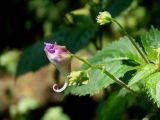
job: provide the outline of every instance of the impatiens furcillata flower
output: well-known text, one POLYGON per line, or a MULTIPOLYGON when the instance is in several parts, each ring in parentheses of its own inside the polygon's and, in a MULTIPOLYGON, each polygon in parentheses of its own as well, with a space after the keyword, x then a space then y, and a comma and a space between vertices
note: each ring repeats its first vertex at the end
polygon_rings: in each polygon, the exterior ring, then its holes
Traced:
POLYGON ((61 73, 64 75, 64 85, 60 88, 59 89, 57 84, 54 84, 53 86, 53 90, 56 92, 61 92, 66 89, 66 88, 68 85, 68 80, 67 76, 70 74, 71 70, 71 57, 70 53, 65 46, 61 46, 56 44, 57 43, 53 44, 49 43, 44 43, 45 45, 44 50, 50 62, 53 63, 60 72, 61 73))

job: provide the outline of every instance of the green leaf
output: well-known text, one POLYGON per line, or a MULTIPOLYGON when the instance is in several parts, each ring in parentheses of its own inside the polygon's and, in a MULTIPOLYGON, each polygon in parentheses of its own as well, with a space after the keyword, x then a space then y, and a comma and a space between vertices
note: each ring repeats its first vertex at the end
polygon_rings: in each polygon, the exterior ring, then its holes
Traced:
MULTIPOLYGON (((138 91, 142 89, 143 88, 139 88, 143 86, 139 86, 139 84, 136 84, 141 81, 142 81, 147 77, 155 72, 156 72, 157 68, 158 67, 152 64, 148 64, 144 66, 139 68, 137 72, 135 74, 129 81, 128 86, 132 88, 133 90, 138 91)), ((129 92, 124 88, 122 88, 119 93, 119 95, 123 96, 127 94, 129 92)))
POLYGON ((156 72, 158 73, 155 73, 150 76, 144 80, 145 82, 145 86, 147 93, 152 100, 156 103, 159 108, 160 108, 160 72, 156 72))
POLYGON ((124 10, 128 7, 129 7, 129 6, 132 2, 134 0, 117 0, 119 1, 115 0, 108 0, 108 12, 109 10, 112 15, 113 17, 114 15, 114 17, 118 15, 124 10))
POLYGON ((146 65, 137 71, 137 72, 133 78, 129 81, 128 85, 131 86, 136 83, 140 80, 141 80, 155 72, 157 69, 158 68, 154 65, 152 64, 148 64, 146 65))
MULTIPOLYGON (((107 47, 101 51, 100 51, 96 54, 90 59, 88 60, 93 64, 103 64, 107 62, 113 61, 126 60, 130 60, 128 59, 135 61, 136 63, 143 64, 144 62, 142 58, 135 48, 129 40, 128 37, 123 37, 118 40, 113 42, 107 47)), ((87 68, 89 66, 85 65, 84 64, 83 68, 87 68)))
MULTIPOLYGON (((49 37, 45 39, 45 42, 49 42, 53 43, 56 42, 61 45, 65 45, 70 51, 74 53, 75 52, 82 48, 86 47, 88 45, 89 41, 94 35, 97 30, 97 26, 93 25, 77 24, 79 25, 76 25, 65 27, 56 32, 54 35, 49 37)), ((44 49, 44 41, 42 41, 40 42, 35 44, 25 49, 20 58, 17 69, 17 73, 16 75, 18 76, 27 72, 31 71, 35 71, 42 67, 43 66, 49 63, 43 49, 44 49)))
POLYGON ((160 35, 160 31, 157 29, 153 27, 151 27, 150 31, 141 37, 141 40, 144 48, 147 55, 150 60, 155 62, 157 59, 157 51, 156 53, 155 49, 160 48, 160 39, 159 41, 160 35))
POLYGON ((18 63, 17 69, 16 72, 16 76, 18 76, 25 73, 30 71, 34 71, 40 68, 40 66, 43 66, 47 64, 48 63, 49 63, 46 57, 45 58, 45 53, 43 51, 43 46, 44 48, 43 42, 39 42, 41 43, 38 43, 32 46, 26 48, 22 54, 18 63))
MULTIPOLYGON (((70 86, 65 90, 65 94, 69 94, 69 93, 71 94, 78 95, 80 96, 89 94, 92 95, 98 92, 104 88, 108 87, 111 84, 115 82, 110 78, 104 74, 103 75, 102 71, 93 69, 94 70, 90 70, 88 74, 89 80, 87 84, 79 86, 70 86)), ((113 62, 109 62, 104 65, 106 65, 106 69, 110 72, 116 77, 118 78, 123 76, 126 72, 134 68, 124 65, 122 65, 121 61, 111 61, 113 62)))
POLYGON ((126 105, 126 99, 127 101, 126 97, 122 97, 117 95, 117 93, 112 93, 106 101, 102 102, 102 103, 99 109, 98 113, 100 120, 123 120, 123 115, 127 106, 126 105))
POLYGON ((99 12, 105 11, 109 11, 113 17, 116 17, 117 16, 126 9, 130 6, 133 0, 99 0, 98 2, 96 1, 97 2, 92 2, 91 5, 90 11, 94 19, 95 17, 96 19, 96 15, 97 16, 99 12))
MULTIPOLYGON (((106 66, 106 69, 110 72, 116 77, 118 78, 123 76, 127 71, 134 69, 135 68, 125 65, 122 64, 122 60, 132 60, 140 64, 144 62, 143 60, 137 51, 128 39, 127 37, 123 37, 118 41, 116 41, 111 44, 105 49, 99 52, 98 52, 88 61, 94 65, 98 64, 102 64, 106 66)), ((107 76, 103 74, 102 73, 101 71, 97 70, 91 70, 93 71, 89 72, 89 80, 88 84, 80 86, 71 86, 66 90, 66 94, 71 93, 71 94, 80 95, 84 95, 89 94, 91 95, 96 93, 105 88, 111 84, 115 82, 112 80, 107 76)), ((80 69, 86 69, 89 67, 86 65, 82 65, 84 66, 80 69)))

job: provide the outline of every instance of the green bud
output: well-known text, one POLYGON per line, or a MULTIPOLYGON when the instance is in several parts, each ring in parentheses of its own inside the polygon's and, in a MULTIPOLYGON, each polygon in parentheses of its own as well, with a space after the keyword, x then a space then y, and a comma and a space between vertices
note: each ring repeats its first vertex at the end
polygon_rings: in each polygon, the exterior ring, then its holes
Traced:
POLYGON ((80 85, 87 84, 89 79, 88 76, 87 72, 85 71, 74 71, 70 73, 72 74, 68 75, 69 85, 69 86, 74 85, 80 85))
POLYGON ((96 19, 97 20, 97 24, 98 23, 101 25, 103 25, 107 23, 111 22, 112 17, 110 13, 106 11, 102 12, 99 12, 99 14, 96 19))

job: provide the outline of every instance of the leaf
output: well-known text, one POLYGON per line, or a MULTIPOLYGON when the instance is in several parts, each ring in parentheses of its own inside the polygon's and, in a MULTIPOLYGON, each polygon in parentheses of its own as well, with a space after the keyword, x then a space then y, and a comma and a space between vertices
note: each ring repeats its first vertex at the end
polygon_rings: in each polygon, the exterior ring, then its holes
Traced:
POLYGON ((93 2, 92 1, 90 10, 93 17, 93 18, 97 18, 95 17, 97 16, 99 12, 105 11, 105 10, 110 12, 112 16, 112 17, 116 17, 117 16, 126 9, 130 6, 133 0, 117 0, 119 1, 115 0, 100 0, 97 2, 93 2))
POLYGON ((126 105, 127 100, 126 97, 122 97, 117 95, 116 93, 112 93, 106 101, 102 102, 101 107, 100 105, 99 112, 98 110, 100 120, 123 120, 123 115, 127 106, 126 105))
POLYGON ((108 11, 111 12, 112 16, 114 17, 118 15, 124 10, 128 7, 129 7, 129 6, 132 2, 134 0, 117 0, 119 1, 115 0, 108 0, 108 11))
MULTIPOLYGON (((132 88, 131 89, 135 90, 133 91, 138 91, 142 89, 143 88, 140 88, 139 84, 136 84, 140 81, 142 81, 147 77, 155 72, 156 72, 157 68, 158 67, 152 64, 148 64, 140 68, 139 69, 135 74, 129 81, 128 86, 132 88)), ((129 92, 124 88, 122 88, 119 93, 119 95, 123 96, 127 94, 129 92)))
MULTIPOLYGON (((53 43, 56 42, 61 45, 65 45, 70 51, 74 53, 75 52, 82 48, 86 47, 88 45, 89 41, 94 35, 97 30, 97 26, 93 25, 91 25, 89 26, 84 24, 84 25, 81 24, 79 25, 80 24, 73 26, 68 26, 63 28, 58 31, 52 36, 51 36, 46 39, 45 38, 45 42, 49 42, 53 43)), ((43 49, 44 49, 44 41, 39 42, 29 47, 24 50, 21 56, 18 64, 17 71, 16 75, 18 76, 27 72, 31 71, 35 71, 42 67, 43 66, 49 63, 43 49)))
POLYGON ((154 65, 152 64, 148 64, 143 67, 138 71, 137 72, 133 78, 129 81, 128 85, 131 86, 136 83, 140 80, 141 80, 155 72, 157 69, 158 68, 154 65))
MULTIPOLYGON (((115 82, 110 78, 104 74, 103 75, 102 71, 98 70, 92 70, 88 73, 89 79, 89 80, 87 84, 79 86, 70 86, 65 90, 65 94, 70 94, 68 93, 81 96, 89 94, 92 95, 98 92, 104 88, 108 87, 111 84, 115 82)), ((118 78, 123 76, 126 72, 134 68, 124 65, 122 65, 121 61, 111 61, 113 62, 109 62, 104 65, 106 65, 106 69, 110 72, 116 77, 118 78)))
POLYGON ((160 31, 157 29, 153 27, 151 27, 150 31, 141 37, 141 40, 144 48, 147 55, 150 60, 155 62, 157 59, 157 51, 156 53, 155 49, 160 48, 160 39, 159 41, 160 35, 160 31))
MULTIPOLYGON (((88 61, 94 65, 98 64, 102 64, 106 66, 106 69, 110 72, 116 77, 118 78, 123 76, 126 72, 135 68, 125 65, 122 64, 122 60, 128 60, 130 59, 135 61, 140 64, 144 62, 143 60, 137 51, 128 39, 127 37, 123 37, 118 41, 116 41, 111 44, 105 49, 99 52, 98 52, 88 61)), ((89 80, 88 84, 80 86, 71 86, 66 90, 66 94, 70 94, 69 93, 77 95, 83 95, 90 94, 90 95, 94 94, 98 92, 104 88, 108 87, 110 84, 114 83, 114 81, 110 79, 110 78, 103 74, 98 70, 92 70, 89 74, 89 80)), ((83 65, 81 69, 87 69, 88 67, 87 65, 83 65)))
POLYGON ((156 103, 159 108, 160 108, 160 72, 156 72, 158 73, 155 73, 150 76, 144 80, 145 82, 145 88, 147 93, 152 100, 156 103))
POLYGON ((34 71, 40 68, 40 66, 43 66, 49 63, 47 58, 45 57, 45 53, 43 52, 43 48, 44 46, 42 42, 38 43, 32 46, 26 48, 22 54, 18 63, 17 69, 16 72, 16 76, 18 76, 25 73, 30 71, 34 71))
MULTIPOLYGON (((103 63, 113 61, 126 60, 130 60, 128 59, 135 61, 136 63, 143 64, 144 62, 142 58, 139 54, 135 48, 132 44, 127 37, 123 37, 118 40, 113 42, 107 47, 101 51, 100 51, 96 54, 90 59, 88 60, 93 64, 105 64, 103 63)), ((87 68, 89 66, 85 65, 84 64, 83 68, 87 68)))

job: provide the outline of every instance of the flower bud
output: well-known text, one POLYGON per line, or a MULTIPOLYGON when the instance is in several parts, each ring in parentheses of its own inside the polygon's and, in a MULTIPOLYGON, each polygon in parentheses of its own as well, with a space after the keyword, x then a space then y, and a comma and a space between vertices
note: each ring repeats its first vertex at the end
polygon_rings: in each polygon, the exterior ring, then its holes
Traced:
POLYGON ((73 71, 73 73, 72 71, 70 75, 68 75, 69 82, 69 86, 74 85, 82 85, 87 84, 89 80, 88 73, 85 71, 73 71))
POLYGON ((110 13, 106 11, 102 12, 99 12, 99 14, 96 19, 97 20, 97 24, 98 23, 101 25, 103 25, 107 23, 111 22, 112 17, 110 13))
POLYGON ((71 69, 71 56, 69 52, 65 46, 61 46, 56 44, 57 43, 53 44, 49 43, 45 43, 44 42, 45 46, 44 50, 50 62, 54 64, 59 71, 63 74, 64 74, 65 80, 65 82, 62 88, 58 89, 56 89, 57 85, 55 85, 57 84, 53 85, 53 90, 56 92, 60 92, 62 91, 67 87, 68 83, 67 75, 70 73, 71 69))

